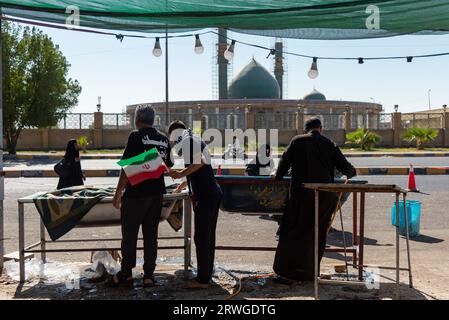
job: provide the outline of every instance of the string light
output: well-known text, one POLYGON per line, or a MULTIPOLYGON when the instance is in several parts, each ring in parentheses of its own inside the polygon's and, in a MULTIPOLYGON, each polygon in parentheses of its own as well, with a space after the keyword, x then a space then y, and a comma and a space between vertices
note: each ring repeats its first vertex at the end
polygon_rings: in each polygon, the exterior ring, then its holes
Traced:
MULTIPOLYGON (((206 31, 201 33, 189 34, 171 35, 160 37, 131 34, 119 34, 111 32, 89 29, 80 28, 68 29, 63 25, 54 24, 17 18, 2 15, 0 19, 21 23, 64 30, 114 36, 121 42, 126 38, 132 38, 155 39, 156 41, 153 51, 153 53, 157 58, 163 54, 160 45, 160 38, 182 38, 195 36, 195 52, 200 55, 204 50, 198 35, 209 34, 219 35, 219 33, 215 31, 206 31)), ((314 62, 311 67, 315 67, 317 59, 326 60, 357 60, 359 64, 363 64, 365 60, 394 60, 405 59, 408 63, 412 62, 414 58, 429 58, 434 57, 449 56, 449 52, 435 53, 422 55, 406 56, 361 57, 316 57, 299 53, 284 51, 283 54, 304 58, 313 58, 314 62)), ((224 55, 227 60, 231 60, 234 55, 235 44, 238 43, 248 46, 269 51, 268 56, 273 54, 273 49, 268 47, 236 40, 226 36, 220 35, 231 42, 224 55)), ((316 78, 318 75, 318 69, 315 70, 311 68, 310 72, 316 78)))
POLYGON ((228 61, 233 59, 234 53, 234 49, 236 41, 237 40, 232 40, 231 43, 227 49, 224 53, 224 56, 228 61))
POLYGON ((317 78, 319 74, 317 66, 317 60, 319 60, 315 57, 314 57, 312 62, 311 67, 308 73, 308 77, 312 79, 316 79, 317 78))
POLYGON ((153 49, 152 52, 155 57, 160 57, 162 55, 162 51, 160 43, 159 37, 156 37, 155 44, 153 49))
POLYGON ((201 41, 199 37, 199 34, 196 34, 195 37, 195 43, 194 52, 197 54, 202 54, 204 51, 204 47, 202 45, 201 41))

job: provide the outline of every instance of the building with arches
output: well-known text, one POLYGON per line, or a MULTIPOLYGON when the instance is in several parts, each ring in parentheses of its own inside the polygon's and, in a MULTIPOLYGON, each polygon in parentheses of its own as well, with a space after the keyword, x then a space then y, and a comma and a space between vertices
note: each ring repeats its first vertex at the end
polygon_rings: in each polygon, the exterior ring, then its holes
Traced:
MULTIPOLYGON (((170 120, 181 120, 191 126, 194 120, 202 122, 202 129, 215 128, 220 130, 242 128, 294 130, 298 128, 297 117, 298 112, 303 115, 302 121, 306 121, 309 117, 317 116, 322 119, 325 128, 330 129, 343 128, 345 120, 344 113, 350 113, 351 127, 355 128, 363 126, 369 128, 376 129, 380 127, 380 114, 382 110, 382 105, 370 102, 347 101, 339 100, 327 100, 325 95, 315 88, 301 99, 281 99, 281 92, 278 80, 264 67, 253 58, 249 62, 234 78, 227 87, 227 99, 188 101, 177 101, 169 102, 170 120)), ((145 102, 140 104, 127 106, 127 113, 132 115, 137 105, 152 105, 157 113, 155 125, 162 127, 165 122, 165 102, 145 102)))

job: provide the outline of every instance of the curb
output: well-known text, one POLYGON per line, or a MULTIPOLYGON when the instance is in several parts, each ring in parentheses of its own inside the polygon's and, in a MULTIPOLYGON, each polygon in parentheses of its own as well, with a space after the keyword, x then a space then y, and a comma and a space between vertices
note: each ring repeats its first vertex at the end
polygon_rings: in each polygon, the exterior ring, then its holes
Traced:
MULTIPOLYGON (((432 152, 412 153, 400 153, 388 152, 386 153, 343 153, 347 158, 360 157, 360 158, 383 157, 449 157, 449 152, 432 152)), ((18 155, 4 155, 4 160, 15 161, 13 160, 19 161, 60 160, 63 156, 59 154, 20 154, 18 155)), ((103 155, 94 154, 88 155, 80 155, 81 160, 118 160, 122 158, 120 154, 115 155, 111 154, 107 154, 103 155)), ((277 157, 280 157, 280 154, 277 154, 277 157)))
POLYGON ((345 157, 349 158, 354 157, 363 157, 361 158, 368 157, 449 157, 449 153, 443 152, 436 152, 432 153, 428 152, 425 152, 421 153, 344 153, 345 157))
MULTIPOLYGON (((395 167, 383 168, 361 167, 357 167, 361 175, 370 175, 374 176, 383 175, 408 175, 409 171, 409 167, 395 167)), ((52 170, 8 170, 7 168, 4 172, 6 178, 31 177, 58 177, 56 173, 52 170)), ((449 167, 415 167, 414 169, 415 175, 449 175, 449 167)), ((100 169, 89 169, 83 170, 86 177, 118 177, 121 169, 112 169, 108 170, 100 169)), ((245 175, 245 168, 222 168, 222 175, 245 175)))
MULTIPOLYGON (((24 154, 22 155, 4 155, 4 160, 15 161, 13 160, 19 161, 24 160, 28 161, 30 160, 34 161, 43 160, 57 160, 59 161, 64 156, 57 154, 24 154)), ((94 155, 82 155, 80 156, 81 160, 110 160, 121 159, 121 155, 117 154, 118 155, 98 155, 92 154, 94 155)))

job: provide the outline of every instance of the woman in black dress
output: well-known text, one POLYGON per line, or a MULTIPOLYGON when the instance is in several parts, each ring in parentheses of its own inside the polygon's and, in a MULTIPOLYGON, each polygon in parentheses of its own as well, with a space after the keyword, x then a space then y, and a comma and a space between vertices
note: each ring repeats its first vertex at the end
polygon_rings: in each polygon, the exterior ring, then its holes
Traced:
POLYGON ((60 189, 73 186, 83 185, 83 174, 81 169, 79 153, 79 148, 77 143, 75 139, 71 139, 68 143, 64 157, 64 164, 68 170, 69 175, 60 178, 58 184, 57 189, 60 189))

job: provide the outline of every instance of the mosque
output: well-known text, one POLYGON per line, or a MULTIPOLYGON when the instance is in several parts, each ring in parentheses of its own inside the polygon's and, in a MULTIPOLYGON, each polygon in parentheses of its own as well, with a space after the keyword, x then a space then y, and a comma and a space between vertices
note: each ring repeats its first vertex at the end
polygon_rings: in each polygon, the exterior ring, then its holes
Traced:
MULTIPOLYGON (((253 58, 249 62, 228 84, 228 61, 223 57, 227 46, 219 36, 217 48, 218 82, 219 97, 215 100, 187 101, 169 101, 170 120, 181 120, 191 125, 193 120, 201 120, 202 128, 231 129, 239 128, 244 129, 250 127, 246 114, 250 111, 253 115, 251 126, 256 129, 281 129, 292 130, 296 128, 296 113, 299 111, 304 113, 304 119, 314 116, 320 117, 326 129, 338 129, 343 127, 344 118, 343 113, 347 111, 351 113, 352 128, 363 126, 371 128, 378 128, 379 115, 382 111, 382 105, 375 103, 367 102, 327 100, 325 95, 314 88, 311 92, 300 99, 283 99, 284 61, 282 54, 282 42, 277 41, 275 45, 276 51, 274 58, 274 70, 273 74, 253 58)), ((158 114, 155 125, 164 125, 166 102, 146 102, 127 106, 127 113, 133 115, 135 108, 139 105, 152 105, 158 114)))

